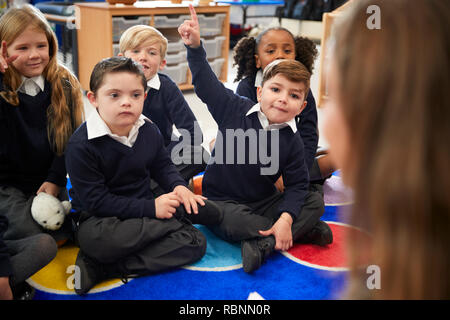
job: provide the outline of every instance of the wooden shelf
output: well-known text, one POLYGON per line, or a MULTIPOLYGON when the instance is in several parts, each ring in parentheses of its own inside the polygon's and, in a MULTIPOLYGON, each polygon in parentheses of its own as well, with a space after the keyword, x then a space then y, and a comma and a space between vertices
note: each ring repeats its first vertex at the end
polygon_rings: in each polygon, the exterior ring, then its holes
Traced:
MULTIPOLYGON (((84 90, 89 90, 89 80, 91 72, 96 63, 105 58, 113 56, 113 31, 112 18, 115 16, 151 16, 150 25, 153 25, 155 15, 189 15, 188 1, 181 4, 173 5, 166 1, 150 1, 147 7, 145 2, 141 5, 111 5, 106 2, 94 2, 76 3, 75 17, 76 17, 78 49, 78 59, 79 63, 78 74, 80 82, 84 90)), ((210 14, 225 13, 226 16, 223 22, 223 26, 221 35, 225 36, 225 40, 222 46, 222 53, 221 58, 225 59, 219 79, 225 82, 227 79, 229 43, 229 5, 212 3, 195 6, 195 9, 198 14, 210 14)), ((187 90, 193 88, 190 81, 191 78, 188 69, 187 83, 179 84, 180 90, 187 90)))

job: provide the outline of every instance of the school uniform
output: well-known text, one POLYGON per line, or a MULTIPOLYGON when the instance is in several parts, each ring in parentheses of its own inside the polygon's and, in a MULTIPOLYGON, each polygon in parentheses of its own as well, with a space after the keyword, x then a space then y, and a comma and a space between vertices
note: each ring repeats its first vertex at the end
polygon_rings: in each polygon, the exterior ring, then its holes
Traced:
MULTIPOLYGON (((57 156, 49 142, 47 130, 47 111, 51 101, 51 86, 43 77, 25 78, 18 90, 19 106, 13 106, 0 97, 0 215, 6 216, 9 221, 9 227, 4 235, 5 239, 18 239, 44 232, 48 232, 57 240, 62 240, 70 234, 71 225, 68 219, 60 230, 54 231, 45 230, 31 218, 31 204, 38 188, 46 181, 51 182, 61 187, 60 200, 67 200, 66 181, 66 170, 63 156, 57 156)), ((3 75, 0 73, 0 91, 3 91, 3 75)))
POLYGON ((156 219, 155 199, 149 187, 150 179, 154 179, 167 192, 180 185, 186 186, 186 183, 173 165, 164 145, 164 141, 157 126, 142 115, 135 124, 127 137, 119 137, 111 132, 97 112, 93 112, 86 121, 73 135, 69 141, 66 153, 66 164, 74 191, 72 203, 76 211, 81 212, 77 238, 81 249, 86 255, 102 264, 116 264, 124 274, 146 274, 194 262, 204 255, 206 248, 206 240, 202 233, 183 218, 183 206, 177 207, 177 218, 163 219, 156 219))
MULTIPOLYGON (((314 97, 310 89, 306 98, 307 104, 304 110, 297 116, 295 118, 296 123, 305 147, 305 161, 310 174, 310 181, 315 182, 322 180, 319 168, 315 156, 318 145, 319 136, 317 127, 318 119, 316 104, 314 97)), ((256 103, 257 101, 257 87, 262 85, 262 71, 258 70, 254 75, 246 77, 239 82, 236 91, 237 94, 247 97, 256 103)))
POLYGON ((226 88, 217 78, 208 64, 204 47, 194 48, 187 47, 188 59, 195 91, 199 97, 207 106, 218 125, 219 132, 213 152, 204 175, 202 189, 204 194, 208 199, 213 200, 223 208, 224 216, 222 223, 212 230, 227 241, 239 241, 259 237, 258 230, 268 230, 283 212, 288 212, 294 220, 292 227, 294 240, 300 240, 315 224, 320 218, 324 210, 323 200, 319 194, 308 190, 309 176, 305 160, 305 149, 294 119, 284 124, 269 125, 268 121, 258 105, 249 99, 238 95, 226 88), (230 133, 239 131, 248 133, 254 140, 246 144, 244 150, 239 150, 232 140, 237 138, 230 133), (282 174, 285 187, 285 193, 278 193, 274 184, 282 174), (268 158, 272 157, 270 162, 263 158, 265 150, 268 158))
MULTIPOLYGON (((200 172, 204 171, 206 164, 203 155, 208 155, 201 145, 203 141, 202 131, 191 109, 184 98, 182 93, 178 87, 167 75, 158 73, 154 77, 147 82, 149 88, 142 113, 157 125, 164 139, 164 143, 177 169, 183 178, 187 181, 200 172), (174 134, 173 129, 174 125, 182 134, 178 137, 174 134), (188 138, 182 135, 189 134, 188 138), (174 147, 178 145, 178 149, 174 147)), ((164 192, 153 179, 151 187, 156 196, 164 192)))

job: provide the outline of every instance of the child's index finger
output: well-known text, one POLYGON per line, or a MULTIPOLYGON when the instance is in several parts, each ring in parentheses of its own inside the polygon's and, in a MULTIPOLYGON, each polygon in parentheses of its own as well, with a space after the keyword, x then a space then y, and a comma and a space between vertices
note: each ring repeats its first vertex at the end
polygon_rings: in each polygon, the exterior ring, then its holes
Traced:
POLYGON ((197 23, 198 23, 198 18, 195 10, 192 4, 190 2, 189 7, 189 8, 192 20, 197 23))
POLYGON ((7 45, 5 40, 4 39, 1 43, 1 53, 5 58, 7 55, 7 45))

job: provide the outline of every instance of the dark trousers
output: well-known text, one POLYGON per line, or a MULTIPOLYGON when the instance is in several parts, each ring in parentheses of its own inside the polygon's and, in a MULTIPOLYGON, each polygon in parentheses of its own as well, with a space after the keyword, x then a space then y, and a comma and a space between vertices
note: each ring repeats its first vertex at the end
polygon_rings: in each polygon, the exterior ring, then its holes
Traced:
MULTIPOLYGON (((274 195, 263 200, 255 202, 243 204, 233 201, 215 201, 215 203, 223 209, 223 218, 222 223, 217 226, 210 227, 214 233, 226 241, 235 242, 241 241, 263 236, 259 234, 258 230, 266 230, 270 229, 280 216, 278 208, 283 199, 283 193, 275 193, 274 195)), ((307 234, 320 219, 324 212, 324 205, 323 198, 319 192, 309 191, 307 195, 303 206, 299 215, 292 224, 292 231, 293 241, 301 241, 303 237, 307 234)))
POLYGON ((56 256, 57 250, 57 246, 55 241, 50 235, 44 234, 39 234, 18 240, 5 240, 5 245, 7 246, 9 254, 13 273, 10 279, 10 284, 12 288, 22 283, 49 263, 56 256))
MULTIPOLYGON (((206 251, 206 237, 188 221, 184 219, 173 218, 169 219, 141 218, 121 220, 115 217, 99 217, 91 216, 81 222, 77 234, 78 242, 81 249, 85 254, 102 264, 115 264, 124 276, 129 275, 144 275, 162 271, 192 263, 202 258, 206 251)), ((89 213, 81 212, 81 221, 89 213)))
MULTIPOLYGON (((70 239, 72 236, 72 222, 69 216, 67 216, 62 227, 55 231, 47 230, 40 226, 33 218, 31 214, 31 207, 35 194, 25 194, 17 188, 11 187, 0 186, 0 214, 7 217, 9 224, 8 228, 4 235, 4 240, 16 240, 43 233, 47 233, 53 237, 57 241, 70 239)), ((68 200, 67 189, 62 189, 59 196, 60 200, 68 200)))
MULTIPOLYGON (((205 159, 203 155, 209 155, 205 149, 201 146, 194 146, 191 148, 185 148, 188 150, 188 154, 182 154, 176 159, 171 159, 176 163, 183 162, 179 164, 174 164, 183 179, 187 182, 196 175, 204 171, 207 165, 208 159, 205 159), (201 163, 196 163, 195 159, 201 159, 201 163)), ((155 197, 155 198, 167 192, 160 187, 156 181, 152 180, 151 181, 150 187, 155 197)))

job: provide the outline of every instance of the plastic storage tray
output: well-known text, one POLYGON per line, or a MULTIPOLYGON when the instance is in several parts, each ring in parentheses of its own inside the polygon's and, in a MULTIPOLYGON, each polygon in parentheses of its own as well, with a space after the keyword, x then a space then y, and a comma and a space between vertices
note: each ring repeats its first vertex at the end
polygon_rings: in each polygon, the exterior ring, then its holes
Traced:
POLYGON ((223 42, 226 40, 225 36, 218 36, 212 39, 202 39, 203 45, 205 49, 207 56, 208 59, 215 58, 221 56, 222 56, 222 48, 223 42))
POLYGON ((157 28, 178 28, 178 26, 186 20, 187 20, 191 19, 189 15, 173 15, 169 16, 154 16, 154 27, 157 28))
POLYGON ((167 66, 160 72, 167 75, 177 84, 187 83, 186 82, 188 65, 187 61, 176 65, 171 66, 167 66))
POLYGON ((168 40, 167 52, 169 53, 173 52, 177 52, 181 51, 186 50, 183 40, 181 39, 177 41, 172 41, 169 39, 168 40))
POLYGON ((203 15, 198 15, 199 22, 200 28, 201 36, 213 36, 218 35, 222 33, 222 30, 223 22, 226 16, 225 14, 217 14, 209 16, 203 15))
POLYGON ((222 29, 223 22, 226 16, 225 14, 218 14, 207 16, 199 13, 198 17, 199 25, 200 25, 200 29, 205 28, 210 28, 215 29, 217 28, 222 29))
POLYGON ((119 42, 121 36, 124 31, 130 27, 136 25, 149 25, 150 23, 150 16, 123 16, 119 17, 112 17, 113 35, 113 42, 119 42))
POLYGON ((211 61, 209 63, 213 71, 217 77, 218 78, 220 79, 221 74, 222 70, 222 67, 225 61, 225 59, 223 58, 218 58, 211 61))
POLYGON ((167 53, 165 58, 168 65, 180 63, 181 62, 185 62, 187 57, 187 51, 185 50, 174 53, 167 53))

